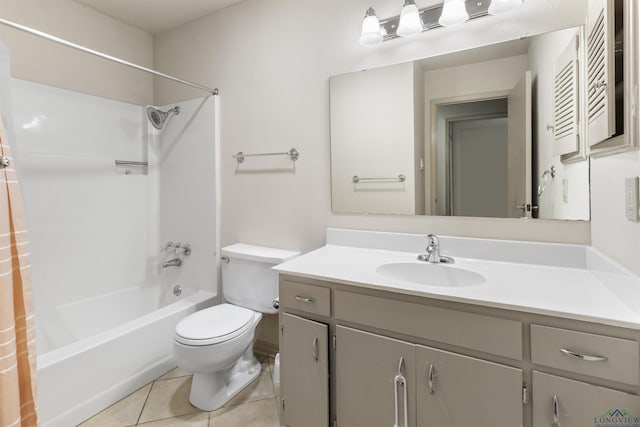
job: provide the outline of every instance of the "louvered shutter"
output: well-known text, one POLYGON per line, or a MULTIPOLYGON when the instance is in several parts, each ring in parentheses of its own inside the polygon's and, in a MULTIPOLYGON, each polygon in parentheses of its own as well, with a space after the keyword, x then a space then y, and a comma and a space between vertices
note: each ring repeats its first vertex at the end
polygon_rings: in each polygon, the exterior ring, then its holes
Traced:
POLYGON ((591 5, 587 19, 587 86, 588 92, 587 105, 588 143, 592 146, 612 136, 615 132, 615 66, 614 49, 615 45, 614 0, 597 0, 589 2, 591 5))
POLYGON ((554 156, 569 154, 579 151, 579 78, 578 59, 579 37, 575 36, 556 60, 554 74, 554 156))

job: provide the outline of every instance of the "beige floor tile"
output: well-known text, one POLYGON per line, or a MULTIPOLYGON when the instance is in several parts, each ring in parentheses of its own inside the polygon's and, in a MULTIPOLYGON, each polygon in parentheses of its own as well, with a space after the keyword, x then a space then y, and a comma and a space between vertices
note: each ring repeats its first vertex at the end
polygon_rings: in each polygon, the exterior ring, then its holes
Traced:
POLYGON ((140 423, 192 414, 200 412, 200 410, 192 406, 188 400, 192 377, 189 376, 154 382, 140 419, 140 423))
POLYGON ((151 388, 151 383, 147 385, 119 401, 113 405, 81 424, 82 427, 122 427, 135 425, 139 417, 151 388))
POLYGON ((177 367, 162 376, 157 379, 157 380, 161 380, 177 378, 191 375, 192 374, 178 367, 177 367))
POLYGON ((239 394, 226 404, 225 406, 232 406, 263 399, 273 398, 275 394, 273 383, 267 361, 262 363, 260 376, 239 394))
POLYGON ((209 423, 209 413, 205 412, 200 413, 177 417, 169 418, 142 424, 138 424, 139 426, 148 427, 208 427, 209 423))
POLYGON ((209 427, 228 427, 232 426, 245 427, 279 427, 280 425, 277 408, 276 399, 272 398, 252 402, 236 406, 224 407, 216 411, 211 413, 209 427))

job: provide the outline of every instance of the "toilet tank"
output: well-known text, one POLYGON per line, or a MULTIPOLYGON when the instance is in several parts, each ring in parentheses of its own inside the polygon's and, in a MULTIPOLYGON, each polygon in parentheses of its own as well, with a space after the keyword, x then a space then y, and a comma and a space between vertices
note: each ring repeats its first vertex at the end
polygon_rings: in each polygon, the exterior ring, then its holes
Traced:
POLYGON ((221 249, 222 260, 221 264, 222 272, 222 287, 225 299, 230 303, 264 313, 276 313, 277 311, 273 306, 273 302, 278 296, 277 273, 270 268, 294 257, 299 255, 300 252, 238 243, 221 249))

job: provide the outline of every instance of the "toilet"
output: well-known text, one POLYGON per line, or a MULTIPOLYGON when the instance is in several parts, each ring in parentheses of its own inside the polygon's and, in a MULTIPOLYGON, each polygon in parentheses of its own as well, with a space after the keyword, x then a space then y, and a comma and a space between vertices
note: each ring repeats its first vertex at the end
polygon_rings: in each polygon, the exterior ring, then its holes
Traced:
POLYGON ((259 376, 261 365, 253 354, 253 340, 256 327, 262 317, 262 313, 277 313, 274 303, 278 295, 277 273, 270 268, 298 255, 299 252, 256 246, 239 243, 221 249, 222 287, 226 303, 200 310, 182 319, 176 327, 173 349, 177 366, 194 374, 189 399, 192 405, 206 411, 211 411, 221 407, 259 376))

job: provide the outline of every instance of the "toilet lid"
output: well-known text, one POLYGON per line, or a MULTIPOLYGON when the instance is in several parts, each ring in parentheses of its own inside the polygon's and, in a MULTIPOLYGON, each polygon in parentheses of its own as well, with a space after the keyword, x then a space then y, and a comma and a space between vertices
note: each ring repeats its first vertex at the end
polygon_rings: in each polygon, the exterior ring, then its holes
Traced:
POLYGON ((255 313, 251 310, 229 304, 221 304, 202 310, 198 311, 186 317, 179 322, 176 327, 176 340, 181 343, 189 345, 207 345, 229 340, 243 333, 250 325, 251 321, 254 317, 255 313))

